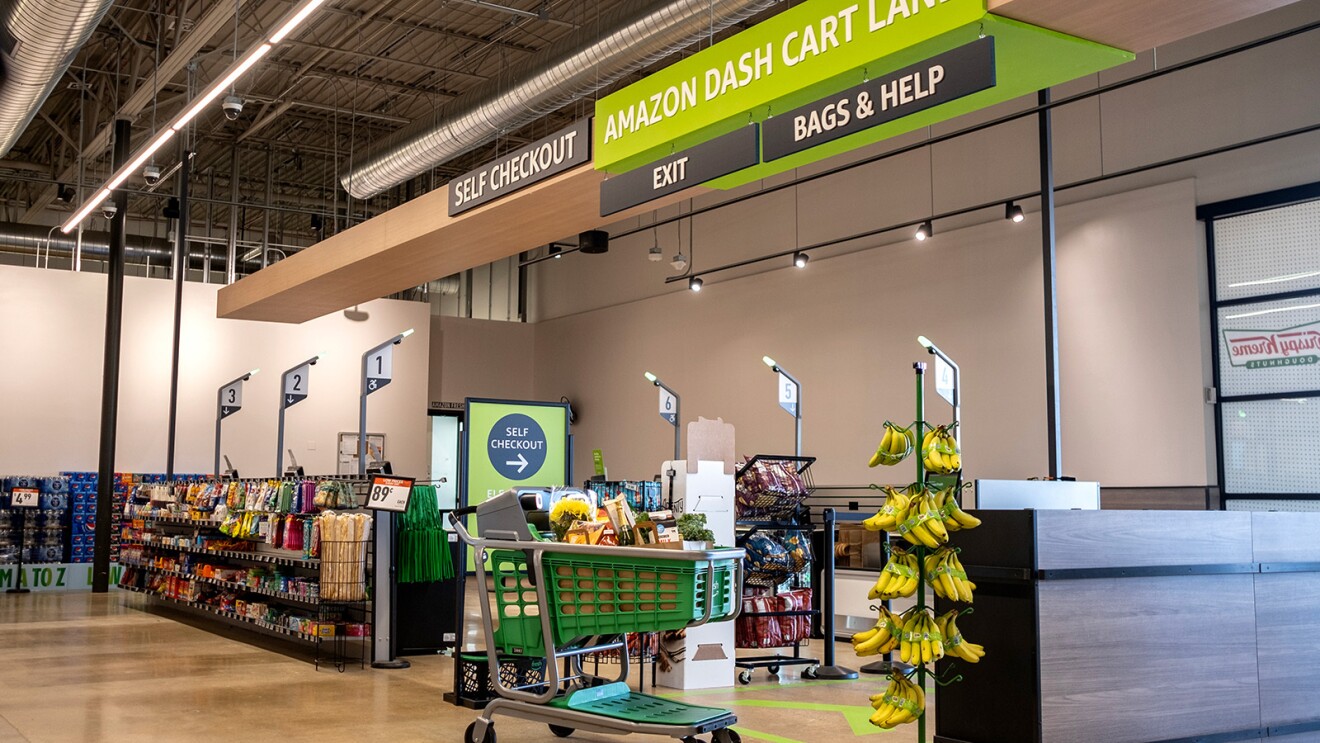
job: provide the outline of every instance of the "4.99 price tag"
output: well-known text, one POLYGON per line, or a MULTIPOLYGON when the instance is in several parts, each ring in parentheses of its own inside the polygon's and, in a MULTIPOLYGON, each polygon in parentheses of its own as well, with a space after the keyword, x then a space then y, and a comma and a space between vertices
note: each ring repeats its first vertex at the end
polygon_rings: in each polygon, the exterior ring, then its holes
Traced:
POLYGON ((371 509, 396 512, 405 512, 415 478, 377 476, 372 479, 367 506, 371 509))
POLYGON ((40 508, 40 495, 37 489, 16 488, 11 493, 11 505, 15 508, 40 508))

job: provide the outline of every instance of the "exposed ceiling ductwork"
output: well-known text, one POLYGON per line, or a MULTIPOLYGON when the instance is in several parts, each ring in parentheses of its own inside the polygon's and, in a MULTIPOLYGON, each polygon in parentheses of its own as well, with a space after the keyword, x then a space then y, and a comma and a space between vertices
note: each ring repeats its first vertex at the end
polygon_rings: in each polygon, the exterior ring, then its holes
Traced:
MULTIPOLYGON (((44 226, 16 223, 0 223, 0 253, 31 255, 38 257, 71 257, 77 246, 77 234, 65 235, 56 230, 52 233, 44 226)), ((125 257, 128 262, 140 264, 150 262, 156 265, 169 265, 173 255, 173 244, 165 239, 133 235, 127 235, 125 246, 125 257)), ((82 253, 85 258, 104 259, 109 255, 109 232, 84 232, 82 236, 82 253)), ((224 270, 226 250, 221 248, 213 251, 210 257, 213 270, 224 270)), ((190 268, 200 268, 207 256, 196 247, 190 247, 190 268)), ((260 268, 260 261, 241 261, 240 270, 254 271, 260 268)))
POLYGON ((581 27, 551 46, 526 59, 507 74, 484 82, 432 116, 419 119, 388 137, 375 152, 366 154, 341 181, 354 198, 368 198, 421 174, 442 163, 606 87, 630 73, 653 64, 720 31, 772 7, 782 0, 671 0, 656 7, 637 8, 642 3, 625 3, 597 24, 581 27))
POLYGON ((77 52, 90 36, 112 4, 114 0, 12 0, 4 4, 0 25, 4 32, 1 53, 4 63, 4 80, 0 84, 0 157, 8 153, 54 88, 59 83, 77 52))

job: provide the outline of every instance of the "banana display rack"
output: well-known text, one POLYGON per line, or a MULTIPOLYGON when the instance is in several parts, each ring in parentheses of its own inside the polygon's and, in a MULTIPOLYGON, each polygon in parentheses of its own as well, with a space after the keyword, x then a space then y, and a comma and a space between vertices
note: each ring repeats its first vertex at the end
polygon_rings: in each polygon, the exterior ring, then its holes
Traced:
POLYGON ((527 525, 515 493, 510 491, 477 507, 477 532, 490 538, 473 537, 457 518, 450 517, 460 540, 474 549, 477 584, 483 592, 480 604, 491 682, 498 696, 466 730, 464 743, 496 743, 494 716, 500 715, 547 724, 556 737, 566 737, 578 731, 612 734, 648 734, 698 743, 698 735, 711 734, 711 743, 741 743, 738 734, 730 728, 737 720, 729 710, 689 704, 632 691, 627 686, 629 663, 624 633, 672 631, 735 618, 740 611, 743 549, 681 550, 565 544, 540 540, 527 525), (545 658, 545 677, 529 687, 510 687, 499 674, 500 654, 545 658), (604 678, 584 671, 583 656, 612 649, 621 654, 617 678, 604 678), (492 616, 492 599, 499 620, 492 616))

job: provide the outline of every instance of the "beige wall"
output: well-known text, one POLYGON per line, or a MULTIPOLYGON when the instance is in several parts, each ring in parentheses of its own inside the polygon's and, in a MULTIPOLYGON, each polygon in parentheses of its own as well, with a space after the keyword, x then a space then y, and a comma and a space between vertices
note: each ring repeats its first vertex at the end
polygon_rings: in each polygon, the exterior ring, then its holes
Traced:
MULTIPOLYGON (((334 473, 337 433, 357 431, 361 353, 410 327, 426 331, 430 309, 423 303, 380 300, 361 306, 370 319, 352 323, 339 312, 299 326, 215 319, 216 285, 188 284, 184 291, 176 472, 211 472, 217 387, 253 368, 262 369, 244 386, 244 409, 224 421, 223 448, 244 477, 274 474, 280 372, 320 352, 326 355, 311 371, 310 397, 287 411, 286 441, 308 473, 334 473)), ((0 472, 41 474, 97 468, 104 331, 106 279, 104 275, 0 266, 0 347, 6 353, 0 371, 0 472)), ((173 295, 169 280, 130 278, 126 281, 116 470, 139 472, 165 471, 173 295)), ((429 334, 419 331, 394 349, 394 383, 369 397, 368 428, 387 435, 387 453, 397 472, 426 474, 429 466, 426 409, 429 334)))
POLYGON ((430 402, 462 403, 466 397, 481 397, 505 399, 530 399, 533 394, 534 327, 523 323, 443 317, 432 317, 431 322, 430 380, 430 402))
MULTIPOLYGON (((641 376, 649 368, 683 395, 684 419, 719 416, 736 425, 740 453, 791 453, 793 419, 776 407, 774 378, 759 359, 770 354, 804 383, 805 450, 818 458, 817 483, 852 485, 912 475, 870 471, 865 466, 884 419, 908 424, 914 416, 912 362, 929 359, 914 340, 925 333, 955 357, 964 368, 964 442, 968 475, 981 478, 1023 478, 1046 473, 1042 304, 1038 222, 1014 225, 1001 220, 886 248, 813 261, 807 270, 784 268, 731 281, 712 281, 700 295, 684 291, 538 324, 536 390, 539 396, 566 394, 579 403, 575 472, 586 472, 591 448, 602 448, 612 473, 629 478, 653 475, 671 448, 670 430, 657 416, 655 394, 641 376)), ((1059 250, 1066 473, 1115 485, 1196 485, 1208 482, 1205 453, 1197 246, 1191 184, 1183 182, 1062 209, 1059 250), (1140 446, 1121 432, 1144 420, 1158 420, 1174 446, 1140 446), (1131 372, 1152 364, 1160 373, 1138 377, 1131 372)), ((927 420, 948 420, 947 405, 932 401, 927 420)))

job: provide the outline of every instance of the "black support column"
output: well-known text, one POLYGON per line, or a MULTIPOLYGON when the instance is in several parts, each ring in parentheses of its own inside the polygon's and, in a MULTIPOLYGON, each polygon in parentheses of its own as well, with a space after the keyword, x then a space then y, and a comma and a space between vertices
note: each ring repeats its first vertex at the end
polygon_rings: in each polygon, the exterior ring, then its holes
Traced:
POLYGON ((181 325, 181 308, 183 288, 189 264, 187 237, 190 220, 189 187, 191 152, 180 146, 180 167, 177 174, 178 179, 177 192, 179 216, 176 222, 176 236, 173 259, 174 273, 173 337, 167 449, 166 474, 167 480, 172 480, 175 472, 181 325))
MULTIPOLYGON (((1044 292, 1045 346, 1047 407, 1048 473, 1054 479, 1062 475, 1059 373, 1056 268, 1055 184, 1053 161, 1051 109, 1043 108, 1038 114, 1042 244, 1044 292)), ((1049 88, 1038 92, 1038 104, 1044 108, 1052 101, 1049 88)))
MULTIPOLYGON (((116 207, 116 213, 111 221, 108 262, 107 303, 104 354, 97 497, 93 559, 92 592, 105 594, 109 587, 110 547, 113 524, 114 467, 115 463, 125 261, 125 234, 127 203, 127 192, 117 188, 109 199, 116 207)), ((117 119, 114 123, 113 170, 117 171, 126 164, 130 154, 131 122, 125 119, 117 119)))

